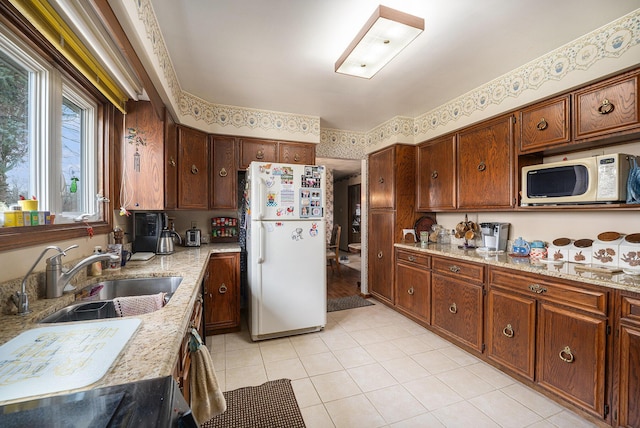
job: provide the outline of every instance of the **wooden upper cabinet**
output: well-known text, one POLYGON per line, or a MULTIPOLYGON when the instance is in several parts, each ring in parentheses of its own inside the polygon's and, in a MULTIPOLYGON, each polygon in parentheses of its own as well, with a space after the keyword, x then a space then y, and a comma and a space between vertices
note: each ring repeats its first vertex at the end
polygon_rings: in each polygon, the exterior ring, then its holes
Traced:
POLYGON ((603 137, 616 132, 627 133, 640 130, 640 118, 638 96, 638 85, 639 73, 636 71, 589 86, 574 93, 575 104, 574 119, 574 136, 575 140, 597 137, 603 137))
POLYGON ((236 141, 234 137, 211 136, 211 143, 212 159, 210 208, 215 209, 235 209, 237 206, 237 176, 236 141))
POLYGON ((209 207, 209 143, 207 134, 190 128, 178 126, 178 208, 183 209, 192 209, 207 210, 209 207))
POLYGON ((164 122, 158 118, 150 102, 144 101, 130 101, 127 105, 127 113, 125 117, 125 125, 123 147, 123 165, 126 189, 129 196, 128 200, 120 201, 120 205, 132 210, 161 210, 165 209, 164 192, 164 122))
POLYGON ((493 120, 484 122, 480 125, 464 130, 458 134, 458 146, 457 155, 458 177, 457 188, 458 208, 467 209, 477 209, 510 208, 514 206, 512 169, 513 149, 513 115, 506 115, 493 120))
POLYGON ((564 96, 533 105, 519 112, 520 138, 519 151, 523 153, 539 151, 559 145, 571 142, 570 133, 570 95, 564 96))
POLYGON ((278 162, 291 164, 314 165, 315 163, 315 144, 284 142, 279 142, 278 152, 278 162))
POLYGON ((390 147, 371 154, 369 158, 369 209, 385 208, 395 209, 395 160, 395 147, 390 147))
POLYGON ((165 108, 165 125, 164 129, 165 141, 165 153, 164 157, 165 175, 165 209, 173 209, 177 208, 177 161, 178 157, 177 138, 177 126, 169 112, 165 108))
POLYGON ((240 150, 240 160, 239 169, 243 170, 247 169, 249 165, 252 161, 267 162, 278 162, 278 145, 277 141, 254 139, 249 139, 245 138, 239 140, 240 150))
POLYGON ((421 211, 428 211, 442 209, 456 209, 456 195, 455 188, 456 178, 455 135, 441 138, 418 146, 417 153, 417 175, 416 198, 416 210, 421 211))

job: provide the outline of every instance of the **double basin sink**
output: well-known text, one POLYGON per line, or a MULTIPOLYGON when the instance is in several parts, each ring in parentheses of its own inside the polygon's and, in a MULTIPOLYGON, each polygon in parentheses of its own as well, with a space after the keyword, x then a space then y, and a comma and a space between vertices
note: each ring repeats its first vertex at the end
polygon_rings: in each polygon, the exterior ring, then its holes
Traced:
POLYGON ((113 318, 117 316, 113 299, 120 297, 151 295, 162 292, 166 293, 165 298, 165 305, 181 283, 183 277, 156 277, 120 279, 104 281, 91 286, 87 301, 73 304, 59 310, 43 319, 39 323, 55 323, 113 318))

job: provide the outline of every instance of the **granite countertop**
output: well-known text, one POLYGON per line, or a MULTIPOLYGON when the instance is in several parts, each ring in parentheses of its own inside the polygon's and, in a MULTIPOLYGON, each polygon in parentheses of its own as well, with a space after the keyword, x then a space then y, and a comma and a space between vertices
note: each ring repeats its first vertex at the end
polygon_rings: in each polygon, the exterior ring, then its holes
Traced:
MULTIPOLYGON (((183 276, 181 284, 165 307, 155 312, 134 317, 141 319, 142 323, 105 376, 99 381, 81 390, 122 384, 137 381, 172 375, 183 339, 206 269, 210 253, 239 252, 241 247, 236 243, 229 244, 212 244, 189 248, 179 247, 173 255, 157 255, 149 261, 139 262, 129 262, 121 270, 107 271, 100 277, 89 277, 86 286, 109 279, 161 276, 183 276)), ((56 299, 39 299, 31 302, 31 312, 25 316, 11 315, 0 315, 0 344, 4 343, 26 330, 46 326, 37 321, 73 302, 75 296, 73 292, 56 299)), ((62 391, 54 395, 71 392, 62 391)), ((10 402, 0 402, 1 406, 10 402)))
MULTIPOLYGON (((528 257, 512 257, 505 253, 485 252, 479 252, 474 249, 466 249, 450 244, 429 244, 423 248, 420 243, 395 243, 396 247, 422 252, 430 254, 449 257, 496 266, 508 268, 570 280, 601 286, 640 293, 640 276, 621 273, 609 274, 611 273, 588 272, 576 270, 580 265, 576 263, 550 264, 532 260, 528 257)), ((584 265, 596 267, 598 265, 584 265)))

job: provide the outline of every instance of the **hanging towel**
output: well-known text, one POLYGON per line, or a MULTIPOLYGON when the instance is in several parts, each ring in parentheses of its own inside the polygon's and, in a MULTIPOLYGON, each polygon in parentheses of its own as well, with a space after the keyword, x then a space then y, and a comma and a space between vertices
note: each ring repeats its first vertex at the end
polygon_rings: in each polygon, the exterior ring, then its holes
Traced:
POLYGON ((203 342, 196 329, 192 328, 189 349, 191 353, 191 363, 189 375, 190 389, 190 406, 196 420, 201 424, 209 420, 213 417, 225 412, 227 407, 225 398, 222 391, 219 387, 210 353, 206 346, 203 346, 203 342))
POLYGON ((165 293, 159 293, 151 295, 119 297, 113 299, 116 313, 119 317, 140 315, 155 311, 162 308, 164 305, 164 297, 165 293))

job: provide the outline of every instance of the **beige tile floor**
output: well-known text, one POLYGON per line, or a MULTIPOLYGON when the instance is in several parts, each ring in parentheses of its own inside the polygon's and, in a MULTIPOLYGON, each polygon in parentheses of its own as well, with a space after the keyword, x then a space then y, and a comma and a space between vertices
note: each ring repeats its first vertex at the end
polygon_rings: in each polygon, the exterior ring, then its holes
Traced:
POLYGON ((241 332, 207 337, 207 345, 211 352, 219 383, 225 391, 281 378, 290 378, 306 424, 308 428, 405 427, 529 427, 533 428, 560 427, 567 428, 596 427, 589 422, 392 310, 379 303, 373 306, 329 313, 326 328, 321 332, 257 342, 251 342, 245 323, 241 332))

